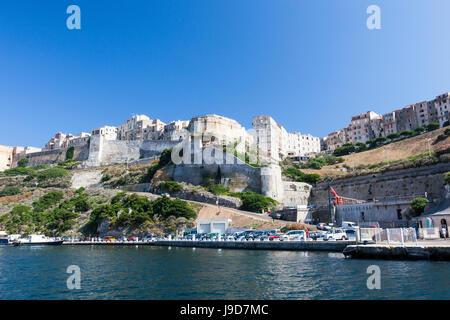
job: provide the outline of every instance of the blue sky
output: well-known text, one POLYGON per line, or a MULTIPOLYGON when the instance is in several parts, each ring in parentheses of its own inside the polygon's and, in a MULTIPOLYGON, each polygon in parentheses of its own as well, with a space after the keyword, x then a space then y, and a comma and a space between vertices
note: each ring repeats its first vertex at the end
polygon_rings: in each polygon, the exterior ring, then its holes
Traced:
POLYGON ((322 136, 347 125, 352 115, 372 110, 382 113, 450 91, 450 18, 450 0, 420 0, 316 0, 183 0, 109 1, 81 0, 29 1, 2 1, 0 5, 0 105, 1 109, 0 144, 41 146, 58 131, 76 134, 103 125, 118 125, 134 114, 144 114, 167 122, 212 113, 230 117, 250 129, 253 116, 267 113, 288 130, 322 136), (81 7, 81 30, 68 30, 66 26, 66 9, 71 3, 81 7), (382 30, 366 29, 366 8, 372 4, 380 5, 382 30))

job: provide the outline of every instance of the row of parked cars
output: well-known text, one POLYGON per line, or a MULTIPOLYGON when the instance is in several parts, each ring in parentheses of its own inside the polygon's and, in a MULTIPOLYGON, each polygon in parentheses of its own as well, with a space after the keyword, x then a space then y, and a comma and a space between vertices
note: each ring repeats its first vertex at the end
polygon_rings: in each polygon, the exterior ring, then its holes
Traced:
POLYGON ((65 237, 60 240, 62 240, 66 242, 143 242, 154 241, 157 239, 151 234, 148 235, 140 239, 139 237, 135 236, 131 236, 127 237, 123 236, 117 237, 113 236, 95 237, 86 237, 82 239, 78 238, 69 238, 65 237))
POLYGON ((333 228, 326 231, 320 231, 312 232, 301 230, 292 230, 285 233, 282 233, 274 231, 250 230, 242 232, 221 234, 217 233, 190 234, 183 237, 180 239, 187 240, 218 241, 220 240, 227 241, 297 241, 316 240, 320 241, 347 240, 353 240, 354 236, 354 230, 345 230, 341 228, 333 228))

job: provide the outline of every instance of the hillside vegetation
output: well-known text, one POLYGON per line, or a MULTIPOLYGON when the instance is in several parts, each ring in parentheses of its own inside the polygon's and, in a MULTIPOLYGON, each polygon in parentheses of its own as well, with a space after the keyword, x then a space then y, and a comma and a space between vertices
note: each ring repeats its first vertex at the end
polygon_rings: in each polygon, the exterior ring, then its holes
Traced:
POLYGON ((447 155, 450 150, 450 142, 449 135, 444 132, 449 132, 449 127, 446 127, 388 144, 374 149, 348 155, 342 156, 343 162, 336 164, 324 166, 320 170, 312 169, 307 169, 301 170, 307 173, 314 173, 323 176, 345 176, 350 174, 354 171, 367 171, 385 168, 390 166, 400 168, 399 164, 404 163, 404 167, 408 166, 407 162, 412 166, 428 165, 440 162, 446 162, 449 160, 447 155), (429 158, 429 150, 431 154, 429 158))

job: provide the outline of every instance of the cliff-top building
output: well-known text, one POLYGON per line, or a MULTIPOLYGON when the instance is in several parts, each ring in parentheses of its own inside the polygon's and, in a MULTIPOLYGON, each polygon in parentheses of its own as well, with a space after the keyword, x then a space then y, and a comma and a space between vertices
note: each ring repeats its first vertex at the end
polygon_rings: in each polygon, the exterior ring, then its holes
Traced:
POLYGON ((450 93, 445 93, 438 96, 433 100, 415 103, 382 115, 379 115, 372 111, 360 115, 352 116, 350 125, 343 129, 331 133, 323 139, 324 145, 327 151, 332 151, 346 143, 351 143, 364 142, 381 137, 385 137, 393 133, 400 133, 403 131, 411 131, 420 126, 425 126, 430 123, 438 123, 442 126, 448 125, 449 119, 448 113, 450 110, 450 93))

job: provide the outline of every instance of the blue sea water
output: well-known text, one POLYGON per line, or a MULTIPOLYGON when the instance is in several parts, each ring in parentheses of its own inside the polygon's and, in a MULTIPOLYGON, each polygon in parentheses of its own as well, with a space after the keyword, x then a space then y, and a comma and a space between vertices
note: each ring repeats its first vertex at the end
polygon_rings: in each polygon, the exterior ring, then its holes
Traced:
POLYGON ((20 247, 0 246, 0 299, 450 299, 450 263, 434 261, 394 261, 345 259, 343 254, 319 252, 229 250, 156 247, 142 246, 137 247, 61 246, 20 247), (367 268, 371 265, 378 265, 381 271, 381 289, 368 290, 366 283, 368 277, 367 268), (65 272, 70 265, 80 266, 81 276, 80 289, 67 289, 67 279, 71 275, 65 272))

